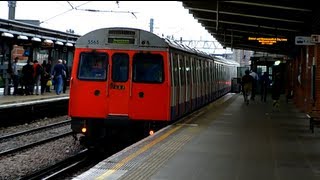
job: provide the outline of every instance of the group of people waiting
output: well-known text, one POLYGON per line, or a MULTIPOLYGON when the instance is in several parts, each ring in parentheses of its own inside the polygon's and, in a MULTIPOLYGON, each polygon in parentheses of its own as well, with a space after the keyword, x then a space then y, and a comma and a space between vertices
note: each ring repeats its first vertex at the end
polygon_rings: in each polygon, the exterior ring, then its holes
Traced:
POLYGON ((278 108, 279 106, 279 100, 281 92, 281 84, 280 73, 276 73, 274 77, 273 82, 270 80, 269 75, 267 72, 263 72, 265 73, 259 78, 259 77, 256 72, 251 70, 252 71, 246 70, 244 75, 241 80, 242 89, 243 97, 244 95, 244 100, 247 105, 249 104, 249 97, 250 95, 250 100, 254 101, 258 86, 260 83, 261 100, 262 102, 266 102, 268 92, 268 88, 270 87, 271 82, 272 82, 272 86, 271 90, 273 103, 273 108, 278 108))
POLYGON ((42 95, 46 92, 51 92, 51 85, 54 85, 54 89, 57 95, 62 93, 66 93, 67 84, 67 80, 69 75, 66 60, 59 59, 57 64, 53 68, 50 59, 49 61, 43 60, 43 63, 41 64, 36 60, 32 61, 27 59, 27 64, 23 66, 20 73, 18 69, 18 64, 19 58, 17 57, 13 61, 10 71, 11 76, 13 83, 14 90, 12 95, 31 95, 35 94, 37 95, 41 94, 42 95), (21 86, 21 88, 18 87, 21 86))

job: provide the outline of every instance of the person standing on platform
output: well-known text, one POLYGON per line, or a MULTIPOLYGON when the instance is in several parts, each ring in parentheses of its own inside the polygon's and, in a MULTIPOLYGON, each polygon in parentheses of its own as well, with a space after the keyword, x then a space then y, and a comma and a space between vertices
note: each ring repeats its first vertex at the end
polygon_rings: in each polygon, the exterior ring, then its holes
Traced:
POLYGON ((257 88, 258 80, 259 79, 257 73, 253 70, 251 70, 250 76, 254 77, 253 78, 252 92, 251 97, 250 99, 254 101, 255 100, 255 96, 257 88))
POLYGON ((52 78, 54 79, 55 83, 55 90, 57 95, 60 95, 62 90, 63 82, 63 76, 65 73, 65 69, 61 59, 59 59, 58 62, 59 63, 55 65, 52 72, 52 78))
POLYGON ((248 96, 252 93, 253 77, 249 75, 249 70, 247 70, 246 69, 245 74, 242 78, 241 85, 242 83, 242 88, 244 99, 244 100, 248 106, 249 102, 248 96))
POLYGON ((260 79, 261 87, 261 101, 266 102, 267 95, 269 86, 270 85, 270 81, 269 76, 267 72, 264 72, 263 77, 262 75, 260 79))
POLYGON ((20 79, 18 70, 18 66, 17 64, 19 59, 17 56, 14 60, 14 62, 12 64, 12 77, 14 88, 14 90, 13 95, 17 95, 18 93, 18 88, 20 79))
POLYGON ((41 94, 39 93, 40 91, 39 87, 40 85, 40 80, 43 69, 41 65, 38 62, 38 60, 34 60, 33 66, 34 68, 34 75, 33 73, 34 78, 35 84, 34 84, 36 88, 35 89, 35 94, 37 95, 41 94))
POLYGON ((46 66, 47 66, 47 62, 45 59, 42 64, 43 70, 41 74, 41 80, 40 78, 41 86, 41 94, 42 96, 47 88, 47 83, 50 78, 50 73, 47 73, 46 66))
POLYGON ((33 77, 34 71, 33 64, 31 60, 28 60, 26 65, 24 65, 22 69, 23 79, 23 83, 25 87, 25 94, 28 95, 32 95, 34 90, 33 87, 34 89, 34 75, 33 77))
MULTIPOLYGON (((48 62, 45 66, 45 70, 49 75, 49 79, 51 79, 52 80, 50 76, 52 68, 52 61, 50 60, 48 60, 48 62)), ((50 88, 52 87, 50 86, 46 86, 46 92, 51 92, 50 88)))
POLYGON ((67 62, 66 60, 63 60, 63 64, 65 69, 65 75, 63 77, 63 93, 66 93, 67 85, 67 81, 69 77, 69 73, 68 69, 67 62))

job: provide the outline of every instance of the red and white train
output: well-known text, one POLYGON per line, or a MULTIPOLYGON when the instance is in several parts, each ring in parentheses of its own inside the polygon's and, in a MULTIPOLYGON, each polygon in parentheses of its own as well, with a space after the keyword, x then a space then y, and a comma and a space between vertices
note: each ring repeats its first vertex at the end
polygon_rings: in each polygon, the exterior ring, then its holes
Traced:
POLYGON ((145 128, 146 132, 152 131, 153 124, 168 124, 218 98, 229 92, 231 88, 231 79, 236 76, 236 71, 239 64, 222 58, 214 57, 199 51, 158 36, 145 30, 130 28, 101 28, 88 33, 79 38, 76 43, 70 83, 69 115, 72 119, 71 126, 74 133, 83 133, 85 138, 93 142, 106 136, 111 128, 116 127, 120 128, 124 125, 134 125, 138 124, 145 128))

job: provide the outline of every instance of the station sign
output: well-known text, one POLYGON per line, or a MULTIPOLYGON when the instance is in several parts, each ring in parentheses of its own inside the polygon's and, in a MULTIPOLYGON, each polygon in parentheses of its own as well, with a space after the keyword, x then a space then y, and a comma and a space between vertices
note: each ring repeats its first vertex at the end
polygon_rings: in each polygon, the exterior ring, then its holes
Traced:
POLYGON ((278 42, 283 41, 281 42, 286 42, 287 40, 286 38, 282 38, 268 37, 248 37, 248 40, 252 40, 257 41, 261 44, 264 45, 272 45, 278 42))
POLYGON ((315 45, 315 43, 313 43, 310 36, 296 36, 295 39, 295 45, 315 45))

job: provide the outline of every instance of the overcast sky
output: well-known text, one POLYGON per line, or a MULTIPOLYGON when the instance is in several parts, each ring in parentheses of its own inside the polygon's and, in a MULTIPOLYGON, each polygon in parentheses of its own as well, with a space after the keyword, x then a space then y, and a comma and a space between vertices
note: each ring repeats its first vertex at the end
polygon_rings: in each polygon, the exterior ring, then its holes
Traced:
MULTIPOLYGON (((214 39, 193 17, 182 5, 182 2, 172 1, 117 1, 93 1, 17 1, 15 19, 27 19, 38 20, 43 23, 39 26, 66 32, 67 29, 73 29, 76 34, 83 35, 86 33, 99 28, 110 27, 130 27, 143 29, 149 31, 150 29, 149 24, 150 18, 154 18, 154 33, 160 36, 171 36, 173 35, 175 39, 180 39, 180 37, 186 40, 203 40, 214 41, 214 39), (101 12, 93 12, 85 11, 84 9, 97 10, 101 12), (76 6, 78 10, 74 9, 76 6)), ((0 18, 4 19, 8 19, 8 5, 7 1, 0 1, 0 18)), ((218 52, 221 53, 223 49, 218 52)))

